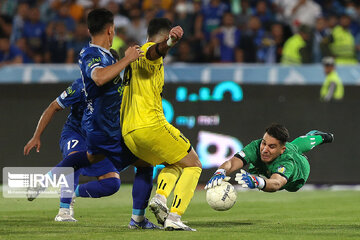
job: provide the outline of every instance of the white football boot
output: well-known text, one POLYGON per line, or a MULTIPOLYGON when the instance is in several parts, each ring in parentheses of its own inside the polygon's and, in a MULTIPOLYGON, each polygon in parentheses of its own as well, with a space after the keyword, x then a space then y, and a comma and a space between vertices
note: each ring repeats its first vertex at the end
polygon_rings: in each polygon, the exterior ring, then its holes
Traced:
POLYGON ((77 222, 77 221, 72 215, 71 217, 70 210, 71 209, 65 208, 60 208, 59 211, 54 220, 58 222, 77 222))
POLYGON ((164 225, 165 221, 168 216, 169 213, 169 209, 166 204, 166 199, 163 195, 157 194, 150 200, 149 207, 150 211, 154 214, 159 224, 164 225))
POLYGON ((182 231, 196 231, 196 229, 191 228, 183 223, 181 220, 181 217, 175 213, 170 213, 166 219, 165 222, 164 227, 166 231, 171 231, 175 230, 182 231))

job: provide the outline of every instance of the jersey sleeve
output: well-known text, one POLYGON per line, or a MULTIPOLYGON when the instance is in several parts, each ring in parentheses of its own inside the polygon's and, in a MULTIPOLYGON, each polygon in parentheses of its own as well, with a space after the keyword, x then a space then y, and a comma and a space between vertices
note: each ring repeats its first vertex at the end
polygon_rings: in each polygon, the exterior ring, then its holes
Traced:
POLYGON ((57 102, 63 109, 68 107, 72 105, 81 101, 81 93, 82 89, 79 85, 78 81, 74 81, 66 90, 62 92, 60 96, 58 96, 56 100, 57 102))
POLYGON ((258 157, 259 150, 260 146, 261 139, 253 141, 251 143, 247 145, 239 152, 235 154, 235 157, 239 158, 243 161, 244 165, 251 163, 253 163, 253 164, 257 161, 258 157))
POLYGON ((293 175, 294 169, 294 163, 291 161, 287 161, 285 162, 281 162, 273 167, 271 171, 271 175, 274 174, 278 174, 284 177, 288 180, 293 175))
POLYGON ((98 50, 93 48, 88 48, 86 53, 83 54, 82 63, 83 61, 84 67, 85 73, 84 73, 87 77, 92 79, 92 71, 97 68, 99 67, 103 68, 107 66, 105 62, 106 62, 105 56, 98 50))

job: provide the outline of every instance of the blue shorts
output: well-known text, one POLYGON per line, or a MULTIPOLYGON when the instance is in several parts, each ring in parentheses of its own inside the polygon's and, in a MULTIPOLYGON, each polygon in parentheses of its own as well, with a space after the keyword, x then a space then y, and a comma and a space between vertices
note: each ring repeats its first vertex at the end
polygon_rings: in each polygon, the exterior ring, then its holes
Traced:
MULTIPOLYGON (((60 145, 60 149, 64 158, 72 152, 79 151, 86 151, 87 149, 86 145, 86 141, 83 135, 73 130, 65 130, 61 132, 60 145)), ((109 159, 105 159, 102 161, 94 164, 88 167, 80 169, 82 175, 87 176, 91 176, 98 177, 110 172, 115 172, 119 173, 118 171, 109 159)))
POLYGON ((125 144, 121 135, 121 133, 117 136, 113 137, 107 136, 109 135, 90 133, 88 132, 86 137, 87 149, 88 153, 95 155, 96 154, 103 154, 114 164, 117 169, 122 170, 126 169, 130 165, 134 163, 137 159, 127 147, 125 144))
POLYGON ((75 131, 71 130, 63 130, 61 134, 60 141, 60 149, 64 158, 73 152, 86 151, 87 148, 85 139, 83 135, 75 131))

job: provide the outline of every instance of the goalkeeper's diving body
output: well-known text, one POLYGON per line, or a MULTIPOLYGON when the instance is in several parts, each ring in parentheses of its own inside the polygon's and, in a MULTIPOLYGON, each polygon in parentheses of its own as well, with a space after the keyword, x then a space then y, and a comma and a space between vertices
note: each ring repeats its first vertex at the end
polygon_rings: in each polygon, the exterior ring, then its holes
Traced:
POLYGON ((266 192, 273 192, 284 189, 291 192, 297 191, 304 185, 308 178, 310 173, 310 165, 306 157, 303 153, 308 152, 316 146, 326 143, 331 143, 334 139, 333 134, 321 132, 316 130, 311 131, 305 135, 297 138, 291 142, 287 142, 289 136, 289 132, 284 126, 277 124, 271 124, 265 131, 263 138, 253 141, 227 161, 223 163, 210 179, 205 187, 207 189, 220 185, 223 180, 227 181, 231 178, 225 176, 239 169, 242 170, 236 176, 235 180, 243 187, 247 187, 252 189, 256 188, 266 192), (249 172, 240 169, 249 164, 249 172))

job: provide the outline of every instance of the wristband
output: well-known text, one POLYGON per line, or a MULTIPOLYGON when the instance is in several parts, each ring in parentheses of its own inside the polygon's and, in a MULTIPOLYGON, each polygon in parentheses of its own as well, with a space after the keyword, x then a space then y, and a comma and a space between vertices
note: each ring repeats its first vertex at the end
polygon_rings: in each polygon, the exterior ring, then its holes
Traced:
POLYGON ((226 170, 224 169, 217 169, 215 173, 213 174, 220 173, 226 176, 226 170))
POLYGON ((262 177, 257 177, 258 183, 258 184, 257 188, 261 190, 263 190, 265 188, 266 184, 265 178, 264 180, 262 177))
POLYGON ((171 47, 175 44, 174 43, 171 37, 169 35, 169 39, 167 40, 167 44, 170 48, 171 47))

